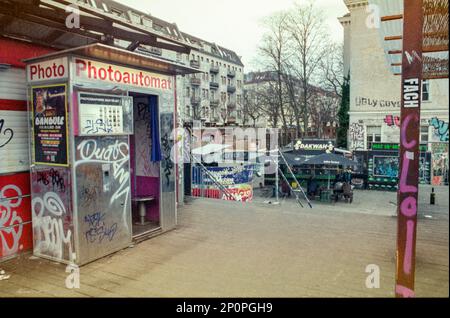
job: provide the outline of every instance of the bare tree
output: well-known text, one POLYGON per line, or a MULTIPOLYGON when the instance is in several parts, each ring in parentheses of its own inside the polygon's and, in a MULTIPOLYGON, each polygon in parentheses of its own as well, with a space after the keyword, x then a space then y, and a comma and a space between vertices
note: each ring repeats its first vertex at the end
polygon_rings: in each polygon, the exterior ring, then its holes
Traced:
MULTIPOLYGON (((274 72, 276 74, 275 87, 270 87, 267 89, 276 95, 276 103, 273 104, 276 110, 269 110, 269 112, 275 112, 273 119, 274 126, 277 127, 278 123, 278 117, 281 118, 283 130, 287 131, 287 122, 284 97, 283 94, 283 77, 284 67, 287 59, 289 34, 287 31, 287 21, 289 16, 287 12, 281 11, 266 18, 263 22, 263 24, 267 31, 264 35, 259 50, 266 71, 274 72)), ((273 82, 270 82, 270 86, 272 86, 273 82)), ((274 101, 269 98, 272 103, 274 101)), ((282 144, 286 141, 282 140, 282 144)))
POLYGON ((293 9, 289 13, 286 23, 289 32, 291 45, 289 47, 292 53, 287 65, 285 69, 290 71, 288 75, 299 79, 301 88, 301 94, 302 98, 299 111, 296 112, 302 115, 303 128, 303 132, 307 134, 310 108, 309 106, 310 92, 310 87, 319 72, 321 63, 325 55, 327 46, 329 39, 321 12, 316 9, 311 1, 307 4, 295 4, 293 9))
POLYGON ((252 121, 252 127, 256 127, 256 124, 259 119, 263 116, 263 113, 266 113, 264 107, 259 103, 258 99, 257 92, 253 90, 244 90, 244 104, 243 109, 244 125, 246 124, 247 120, 251 119, 252 121))
POLYGON ((280 107, 278 98, 277 89, 275 83, 271 82, 267 82, 256 90, 256 97, 258 101, 258 106, 266 117, 268 122, 269 126, 273 128, 278 128, 278 121, 280 117, 280 107))
POLYGON ((333 92, 323 90, 319 88, 315 88, 311 94, 311 104, 315 106, 311 110, 310 114, 312 123, 313 121, 317 129, 317 138, 324 138, 324 128, 328 123, 331 125, 337 121, 336 118, 337 111, 339 104, 340 98, 333 92))
POLYGON ((295 122, 296 136, 298 139, 301 135, 301 129, 302 107, 301 109, 302 97, 299 88, 299 81, 294 77, 290 75, 288 70, 287 72, 288 74, 284 74, 283 78, 285 87, 286 94, 289 105, 291 112, 292 121, 295 122))
POLYGON ((322 72, 321 77, 323 83, 322 87, 327 90, 332 91, 340 98, 342 97, 342 86, 344 81, 343 58, 343 45, 341 44, 331 43, 326 50, 326 53, 324 57, 321 61, 320 67, 322 72))

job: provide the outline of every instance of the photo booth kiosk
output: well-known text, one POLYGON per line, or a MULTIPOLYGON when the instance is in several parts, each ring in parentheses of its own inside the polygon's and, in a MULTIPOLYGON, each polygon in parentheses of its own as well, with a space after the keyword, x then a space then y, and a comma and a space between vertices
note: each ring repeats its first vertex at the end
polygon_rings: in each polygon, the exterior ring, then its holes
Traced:
POLYGON ((176 200, 176 165, 171 158, 176 111, 176 76, 199 71, 180 64, 100 44, 93 44, 27 60, 27 81, 29 98, 32 212, 34 255, 61 262, 82 265, 129 246, 132 240, 150 236, 173 229, 177 223, 176 200))

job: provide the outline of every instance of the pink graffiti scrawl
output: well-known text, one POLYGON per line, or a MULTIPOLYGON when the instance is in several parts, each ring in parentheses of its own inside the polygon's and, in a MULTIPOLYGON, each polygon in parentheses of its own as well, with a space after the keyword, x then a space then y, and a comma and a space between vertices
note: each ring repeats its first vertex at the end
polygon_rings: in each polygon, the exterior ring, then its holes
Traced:
POLYGON ((403 297, 407 298, 411 298, 415 297, 415 295, 414 291, 408 288, 401 285, 396 285, 396 293, 401 294, 402 294, 403 297))
POLYGON ((403 265, 404 272, 409 275, 411 271, 412 251, 413 247, 412 245, 413 241, 414 229, 415 222, 411 220, 407 220, 407 227, 405 252, 404 256, 403 265))

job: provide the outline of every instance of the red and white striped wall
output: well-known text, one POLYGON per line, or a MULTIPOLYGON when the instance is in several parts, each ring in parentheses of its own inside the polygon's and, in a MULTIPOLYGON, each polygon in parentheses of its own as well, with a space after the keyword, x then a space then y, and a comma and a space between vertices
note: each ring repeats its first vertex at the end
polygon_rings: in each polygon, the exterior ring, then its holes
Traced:
POLYGON ((31 214, 28 135, 26 82, 25 65, 22 60, 52 52, 51 49, 33 45, 28 43, 0 37, 0 165, 0 261, 13 257, 22 252, 32 250, 32 237, 31 214))

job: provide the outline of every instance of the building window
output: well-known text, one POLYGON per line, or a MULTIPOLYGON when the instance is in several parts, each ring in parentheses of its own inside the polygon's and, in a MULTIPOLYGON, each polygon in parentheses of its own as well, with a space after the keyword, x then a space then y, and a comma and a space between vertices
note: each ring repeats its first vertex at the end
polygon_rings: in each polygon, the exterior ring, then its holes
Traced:
POLYGON ((190 94, 190 87, 187 87, 186 90, 186 96, 188 96, 189 98, 190 94))
POLYGON ((427 143, 428 141, 428 126, 421 126, 420 129, 420 142, 423 143, 427 143))
POLYGON ((430 101, 430 84, 429 80, 423 80, 422 83, 422 101, 430 101))
POLYGON ((372 143, 377 142, 381 142, 381 126, 367 126, 367 149, 371 149, 372 145, 372 143))
POLYGON ((186 106, 186 115, 189 116, 190 116, 190 106, 186 106))

